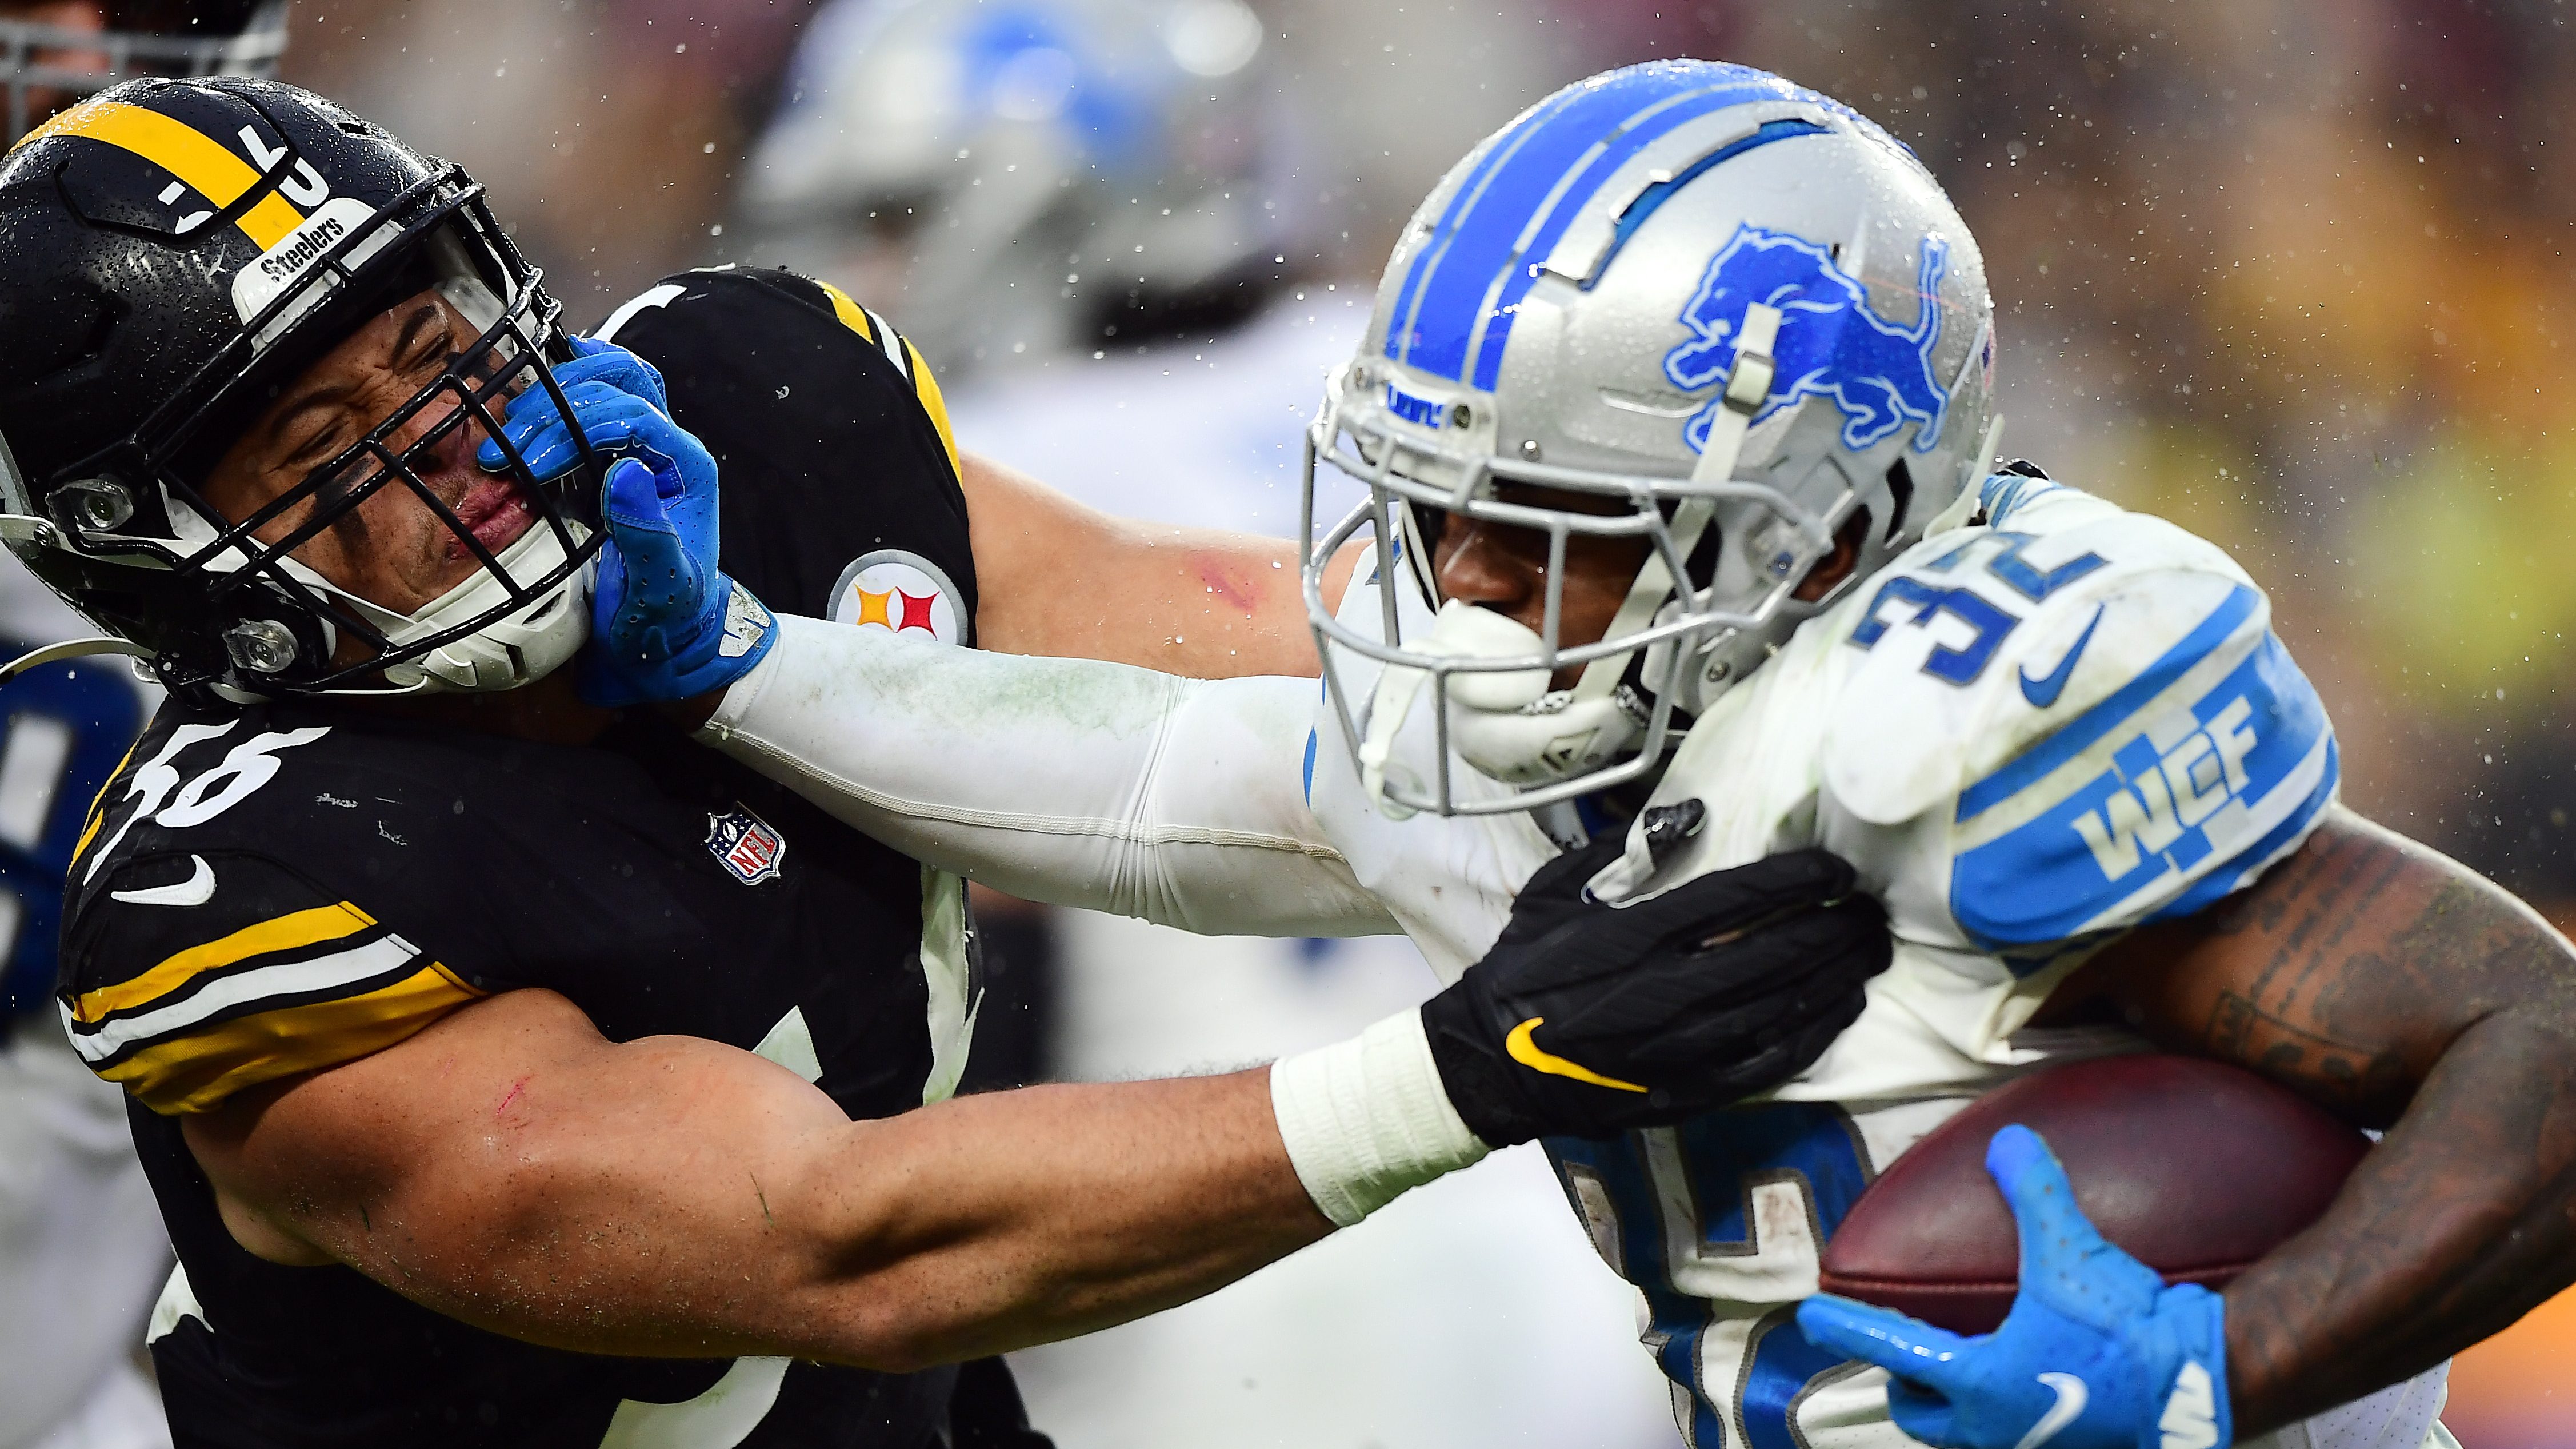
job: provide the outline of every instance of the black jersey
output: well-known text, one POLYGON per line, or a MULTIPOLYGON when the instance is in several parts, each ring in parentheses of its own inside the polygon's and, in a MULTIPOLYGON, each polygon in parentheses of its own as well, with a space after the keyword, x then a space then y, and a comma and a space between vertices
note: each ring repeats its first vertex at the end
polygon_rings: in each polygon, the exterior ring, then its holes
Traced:
MULTIPOLYGON (((128 1087, 135 1135, 181 1260, 153 1353, 181 1445, 592 1445, 618 1443, 913 1446, 976 1438, 965 1421, 1017 1409, 998 1364, 899 1376, 773 1360, 652 1360, 584 1355, 526 1345, 442 1317, 346 1268, 280 1268, 236 1246, 182 1137, 179 1120, 257 1082, 340 1064, 394 1044, 481 995, 540 986, 570 997, 610 1039, 682 1033, 757 1051, 813 1080, 853 1117, 889 1116, 946 1094, 961 1064, 976 991, 959 887, 641 713, 587 746, 546 744, 406 722, 363 708, 299 701, 215 712, 166 706, 94 806, 71 870, 59 997, 76 1045, 96 1070, 128 1087)), ((616 337, 664 371, 674 413, 722 462, 727 570, 776 608, 825 615, 874 559, 902 561, 913 599, 936 587, 959 636, 972 621, 974 578, 966 515, 934 383, 897 336, 831 290, 782 273, 683 274, 621 313, 616 337)))

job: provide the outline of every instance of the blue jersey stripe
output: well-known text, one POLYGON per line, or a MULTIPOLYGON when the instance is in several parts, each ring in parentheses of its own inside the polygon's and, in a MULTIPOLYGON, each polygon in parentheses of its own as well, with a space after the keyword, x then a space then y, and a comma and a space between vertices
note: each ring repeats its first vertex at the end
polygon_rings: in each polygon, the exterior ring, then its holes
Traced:
POLYGON ((1807 1342, 1784 1307, 1756 1332, 1757 1349, 1744 1366, 1705 1363, 1706 1339, 1714 1318, 1709 1301, 1685 1292, 1671 1281, 1670 1243, 1695 1240, 1701 1251, 1729 1257, 1761 1250, 1760 1230, 1746 1213, 1751 1183, 1787 1180, 1799 1185, 1822 1247, 1873 1180, 1858 1131, 1845 1110, 1831 1103, 1775 1103, 1708 1113, 1674 1128, 1697 1221, 1672 1222, 1637 1134, 1606 1140, 1546 1137, 1545 1149, 1579 1216, 1591 1216, 1572 1182, 1578 1174, 1591 1178, 1607 1196, 1624 1274, 1643 1292, 1650 1313, 1649 1343, 1663 1372, 1690 1397, 1689 1438, 1702 1449, 1752 1449, 1729 1435, 1726 1422, 1736 1415, 1760 1449, 1796 1449, 1790 1406, 1816 1375, 1839 1366, 1840 1360, 1807 1342), (1723 1394, 1731 1385, 1733 1403, 1713 1402, 1707 1390, 1713 1385, 1723 1394))
POLYGON ((1703 93, 1710 101, 1695 115, 1725 105, 1761 100, 1797 99, 1831 106, 1825 99, 1757 69, 1712 63, 1654 63, 1630 68, 1562 94, 1507 132, 1450 202, 1432 237, 1417 256, 1390 320, 1387 355, 1441 377, 1463 380, 1467 355, 1496 284, 1521 255, 1519 241, 1543 206, 1556 196, 1568 222, 1616 166, 1596 168, 1577 184, 1559 189, 1569 173, 1598 148, 1633 156, 1623 131, 1647 114, 1703 93))
POLYGON ((1970 785, 1960 796, 1955 820, 1964 822, 2035 784, 2106 736, 2223 644, 2253 612, 2261 597, 2251 588, 2239 584, 2212 614, 2140 676, 1987 777, 1970 785))
POLYGON ((1794 1309, 1779 1309, 1772 1314, 1773 1321, 1756 1328, 1739 1392, 1742 1430, 1748 1449, 1805 1449, 1806 1439, 1795 1427, 1793 1410, 1800 1396, 1817 1377, 1846 1363, 1840 1354, 1818 1347, 1806 1337, 1793 1317, 1794 1309))
POLYGON ((2116 752, 2093 778, 2068 785, 2020 827, 1958 854, 1952 864, 1951 913, 1965 936, 1986 950, 2061 942, 2083 931, 2137 923, 2179 900, 2188 911, 2218 898, 2312 820, 2331 796, 2338 762, 2323 705, 2278 638, 2266 635, 2257 649, 2189 706, 2190 730, 2163 740, 2149 737, 2146 717, 2130 715, 2116 752), (2289 793, 2304 774, 2311 782, 2289 793))
POLYGON ((2339 783, 2339 746, 2330 735, 2326 741, 2327 757, 2325 768, 2307 800, 2255 845, 2240 852, 2231 863, 2236 868, 2213 872, 2176 900, 2145 918, 2149 922, 2186 917, 2212 904, 2236 889, 2246 871, 2268 862, 2275 853, 2305 832, 2334 797, 2339 783))
POLYGON ((1543 1138, 1542 1144, 1579 1218, 1588 1219, 1583 1200, 1570 1188, 1575 1168, 1589 1174, 1608 1196, 1623 1270, 1647 1299, 1652 1326, 1647 1340, 1664 1375, 1690 1395, 1691 1408, 1690 1442, 1708 1449, 1723 1449, 1728 1433, 1700 1386, 1699 1347, 1709 1321, 1707 1305, 1674 1289, 1667 1279, 1663 1226, 1651 1174, 1641 1158, 1634 1134, 1610 1139, 1543 1138))

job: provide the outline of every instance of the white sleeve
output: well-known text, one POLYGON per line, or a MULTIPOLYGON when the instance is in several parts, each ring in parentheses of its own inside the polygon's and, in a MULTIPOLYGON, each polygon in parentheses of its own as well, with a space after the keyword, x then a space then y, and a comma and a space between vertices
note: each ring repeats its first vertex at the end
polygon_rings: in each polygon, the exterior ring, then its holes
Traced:
POLYGON ((1328 841, 1304 799, 1301 764, 1317 700, 1315 680, 1269 677, 1197 682, 1107 662, 995 654, 781 615, 779 640, 766 659, 731 689, 700 737, 870 835, 926 863, 1027 899, 1134 916, 1203 934, 1334 936, 1392 933, 1400 928, 1328 841))

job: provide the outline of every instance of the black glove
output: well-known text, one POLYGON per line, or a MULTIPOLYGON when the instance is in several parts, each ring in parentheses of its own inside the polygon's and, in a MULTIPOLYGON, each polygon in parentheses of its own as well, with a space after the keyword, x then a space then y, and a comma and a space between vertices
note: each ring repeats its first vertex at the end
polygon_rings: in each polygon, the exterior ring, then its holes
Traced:
POLYGON ((1601 1139, 1635 1127, 1672 1124, 1784 1082, 1809 1066, 1863 1008, 1863 984, 1888 966, 1892 948, 1881 906, 1857 890, 1851 866, 1822 849, 1799 850, 1696 878, 1651 899, 1616 908, 1584 898, 1584 884, 1621 854, 1624 839, 1615 833, 1543 866, 1520 892, 1511 921, 1487 956, 1422 1008, 1423 1024, 1448 1097, 1468 1127, 1492 1147, 1558 1134, 1601 1139))

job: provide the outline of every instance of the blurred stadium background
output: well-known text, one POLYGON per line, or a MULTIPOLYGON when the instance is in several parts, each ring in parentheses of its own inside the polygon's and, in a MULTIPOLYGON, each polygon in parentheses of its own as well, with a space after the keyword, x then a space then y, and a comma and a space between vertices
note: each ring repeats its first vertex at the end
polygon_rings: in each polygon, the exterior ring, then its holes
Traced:
MULTIPOLYGON (((1982 239, 2000 310, 2008 453, 2034 457, 2063 479, 2171 517, 2231 547, 2275 595, 2280 629, 2329 698, 2344 746, 2347 801, 2494 874, 2565 925, 2576 916, 2576 730, 2561 702, 2576 614, 2576 346, 2576 43, 2560 0, 2124 0, 1251 0, 1263 24, 1263 84, 1298 131, 1298 155, 1267 197, 1288 220, 1277 273, 1294 300, 1343 309, 1364 298, 1397 227, 1432 179, 1480 136, 1556 85, 1609 65, 1680 53, 1749 61, 1844 97, 1907 139, 1943 179, 1982 239)), ((666 270, 745 256, 724 231, 816 0, 303 0, 286 71, 472 169, 585 325, 666 270)), ((2469 1449, 2576 1447, 2576 1305, 2563 1300, 2459 1362, 2448 1418, 2469 1449)), ((1274 1433, 1289 1397, 1334 1392, 1329 1382, 1256 1387, 1262 1371, 1202 1342, 1198 1363, 1244 1393, 1173 1414, 1135 1401, 1092 1407, 1145 1426, 1115 1442, 1321 1442, 1274 1433)), ((1555 1381, 1512 1385, 1530 1442, 1652 1442, 1547 1413, 1588 1396, 1573 1363, 1555 1381)), ((1297 1308, 1312 1333, 1402 1304, 1315 1300, 1297 1308)), ((1273 464, 1292 520, 1297 418, 1281 408, 1273 464)), ((1436 1401, 1361 1443, 1436 1442, 1436 1401)), ((1069 1390, 1039 1363, 1030 1374, 1042 1423, 1069 1390)), ((974 435, 972 385, 960 403, 965 446, 1010 454, 1011 439, 974 435)), ((1152 953, 1153 941, 1086 939, 1078 925, 1070 948, 1152 953)), ((1471 1362, 1421 1396, 1479 1392, 1471 1362)), ((1111 1074, 1149 1063, 1075 1059, 1062 1069, 1111 1074)), ((902 295, 866 301, 905 326, 902 295)))

